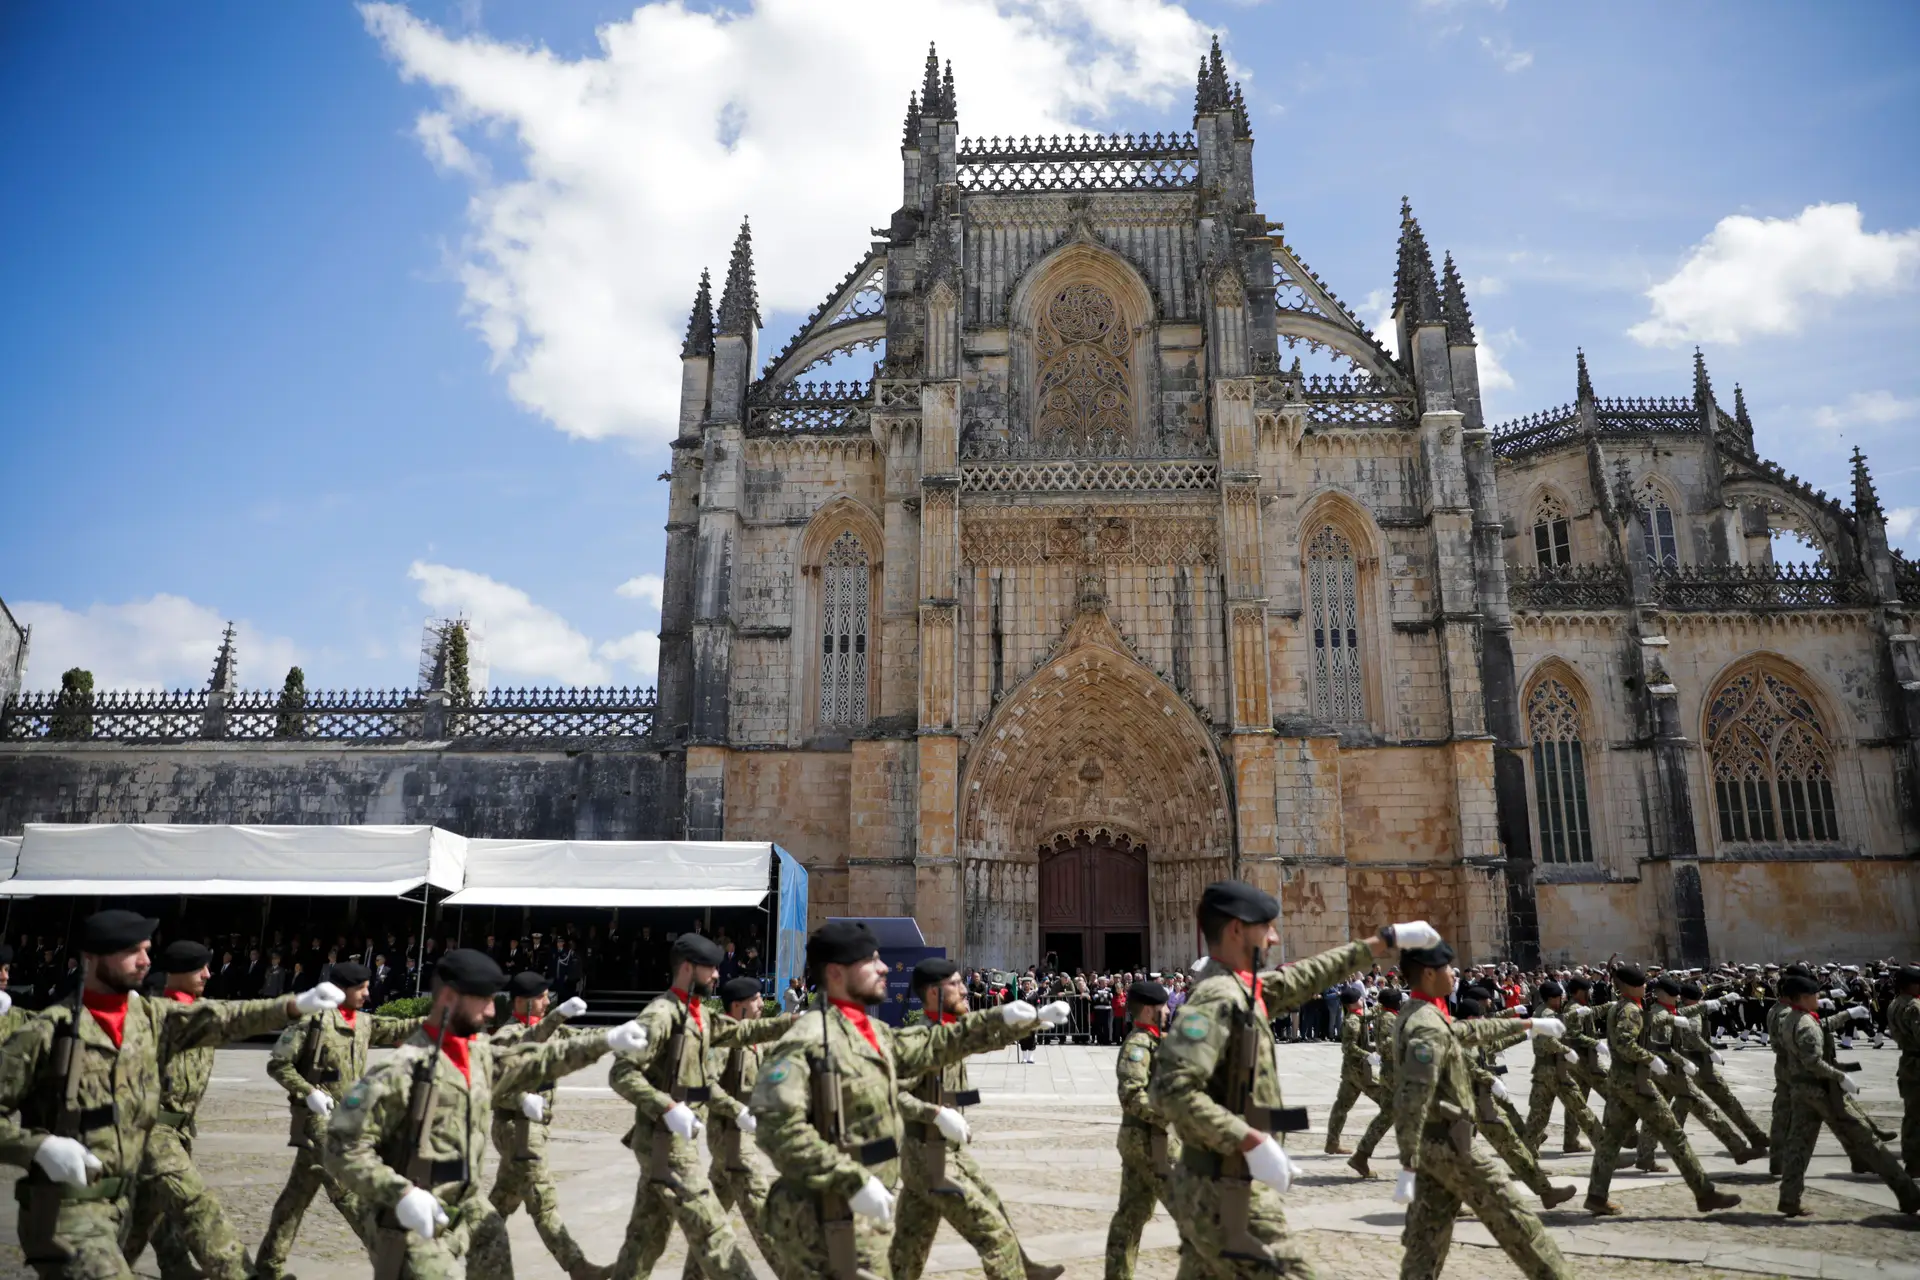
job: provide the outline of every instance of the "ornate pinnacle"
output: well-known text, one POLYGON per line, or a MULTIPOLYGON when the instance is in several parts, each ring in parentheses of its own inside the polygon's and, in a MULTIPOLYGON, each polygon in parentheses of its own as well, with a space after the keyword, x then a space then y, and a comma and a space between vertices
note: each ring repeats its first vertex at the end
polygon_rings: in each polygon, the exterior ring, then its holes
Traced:
POLYGON ((1577 348, 1577 400, 1582 403, 1592 402, 1597 399, 1590 377, 1588 367, 1583 350, 1577 348))
POLYGON ((923 77, 923 84, 920 91, 920 100, 927 115, 932 118, 939 118, 939 110, 941 86, 939 61, 934 43, 930 42, 923 77))
POLYGON ((1743 388, 1737 383, 1735 389, 1735 405, 1734 412, 1735 420, 1750 440, 1753 429, 1744 397, 1743 388))
POLYGON ((1694 400, 1697 408, 1705 409, 1713 404, 1713 396, 1704 358, 1700 348, 1696 347, 1694 355, 1694 400))
POLYGON ((1196 85, 1195 110, 1196 117, 1207 113, 1210 109, 1208 103, 1207 60, 1204 55, 1200 59, 1196 85))
POLYGON ((757 308, 757 293, 752 257, 751 231, 748 220, 743 218, 732 252, 718 316, 718 333, 742 336, 760 327, 760 318, 757 308))
POLYGON ((1884 518, 1880 504, 1865 457, 1857 444, 1852 450, 1852 472, 1854 495, 1854 511, 1857 519, 1870 515, 1876 518, 1884 518))
POLYGON ((235 626, 230 621, 226 626, 213 669, 209 689, 213 692, 231 694, 237 691, 237 655, 235 649, 235 626))
POLYGON ((1251 140, 1252 136, 1250 118, 1241 85, 1236 81, 1232 87, 1231 106, 1235 118, 1236 136, 1251 140))
POLYGON ((1614 498, 1617 508, 1623 517, 1637 507, 1633 494, 1631 478, 1626 458, 1615 458, 1614 498))
POLYGON ((1449 345, 1470 345, 1474 343, 1471 312, 1464 294, 1464 288, 1450 253, 1445 254, 1443 273, 1442 306, 1449 345))
POLYGON ((1430 250, 1417 221, 1412 215, 1409 201, 1403 196, 1401 233, 1395 285, 1395 310, 1418 324, 1441 322, 1443 315, 1430 250))
POLYGON ((957 102, 952 65, 950 60, 946 63, 941 84, 940 118, 957 121, 957 102))
POLYGON ((903 131, 903 148, 914 149, 918 147, 920 142, 921 109, 917 92, 910 95, 903 131))
POLYGON ((1208 78, 1209 94, 1215 110, 1224 109, 1229 104, 1229 89, 1225 63, 1218 35, 1212 37, 1208 61, 1208 78))
POLYGON ((711 298, 710 273, 703 268, 692 309, 682 350, 683 357, 710 356, 713 352, 714 319, 711 298))

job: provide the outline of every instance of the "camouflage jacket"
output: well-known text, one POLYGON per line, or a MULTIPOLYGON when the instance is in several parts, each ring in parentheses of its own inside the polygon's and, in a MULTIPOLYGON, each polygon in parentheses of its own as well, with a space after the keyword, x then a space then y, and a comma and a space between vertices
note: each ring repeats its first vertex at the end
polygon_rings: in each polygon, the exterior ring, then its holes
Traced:
POLYGON ((1343 1017, 1339 1039, 1341 1054, 1342 1075, 1370 1080, 1372 1075, 1370 1065, 1367 1060, 1368 1049, 1365 1041, 1363 1020, 1359 1014, 1349 1013, 1343 1017))
MULTIPOLYGON (((704 1122, 710 1114, 731 1119, 745 1107, 719 1088, 720 1067, 714 1056, 716 1051, 778 1039, 793 1024, 797 1015, 785 1014, 749 1021, 733 1019, 704 1008, 696 1019, 671 992, 652 1001, 637 1019, 649 1035, 645 1049, 617 1054, 608 1081, 618 1095, 635 1105, 636 1133, 651 1130, 674 1104, 669 1091, 677 1084, 689 1090, 706 1090, 705 1101, 697 1092, 684 1103, 704 1122), (674 1031, 684 1026, 679 1062, 670 1064, 668 1058, 674 1031)), ((688 1140, 674 1136, 673 1143, 693 1147, 688 1140)))
POLYGON ((1378 1074, 1381 1085, 1385 1088, 1391 1089, 1395 1081, 1397 1064, 1395 1039, 1400 1015, 1394 1011, 1382 1007, 1374 1012, 1370 1029, 1372 1049, 1380 1058, 1378 1074))
MULTIPOLYGON (((1203 1150, 1225 1155, 1237 1152, 1252 1129, 1241 1116, 1229 1112, 1220 1100, 1227 1093, 1223 1057, 1234 1018, 1246 1010, 1252 995, 1238 975, 1211 968, 1192 990, 1155 1058, 1149 1097, 1194 1158, 1203 1150)), ((1353 975, 1373 962, 1368 943, 1352 942, 1257 977, 1265 1016, 1255 1015, 1256 1029, 1265 1037, 1255 1058, 1254 1105, 1278 1109, 1283 1103, 1267 1020, 1318 997, 1324 989, 1353 975)))
MULTIPOLYGON (((196 1132, 195 1115, 210 1081, 216 1050, 224 1040, 210 1040, 190 1047, 164 1047, 160 1056, 160 1122, 178 1128, 190 1134, 196 1132)), ((156 998, 184 1006, 209 1002, 193 999, 182 1001, 169 994, 156 998)), ((243 1029, 232 1038, 243 1038, 256 1032, 243 1029)), ((285 1005, 289 1001, 284 997, 269 999, 285 1005)))
POLYGON ((1473 1047, 1466 1063, 1475 1092, 1489 1091, 1499 1073, 1494 1068, 1497 1054, 1527 1037, 1527 1030, 1515 1019, 1487 1017, 1467 1020, 1457 1020, 1451 1024, 1455 1036, 1473 1047))
POLYGON ((1900 1052, 1896 1074, 1898 1083, 1920 1083, 1920 1000, 1908 995, 1895 996, 1887 1006, 1886 1019, 1891 1035, 1900 1052))
MULTIPOLYGON (((519 1045, 537 1044, 575 1034, 605 1036, 600 1028, 577 1032, 567 1027, 567 1020, 554 1012, 550 1012, 538 1022, 530 1025, 512 1017, 491 1032, 489 1038, 497 1050, 519 1045)), ((541 1097, 545 1105, 543 1124, 551 1123, 556 1095, 557 1077, 541 1080, 531 1089, 503 1089, 496 1087, 493 1094, 493 1106, 496 1112, 526 1120, 521 1108, 521 1100, 528 1093, 534 1093, 541 1097)))
POLYGON ((1422 1141, 1447 1141, 1448 1127, 1460 1120, 1472 1125, 1475 1113, 1473 1056, 1481 1047, 1500 1043, 1513 1029, 1489 1018, 1452 1023, 1444 1006, 1410 995, 1398 1018, 1395 1032, 1396 1084, 1393 1107, 1395 1133, 1403 1169, 1418 1170, 1422 1141))
POLYGON ((901 1077, 900 1084, 902 1118, 906 1121, 905 1142, 909 1146, 934 1137, 924 1126, 932 1124, 942 1103, 936 1101, 935 1082, 947 1108, 959 1108, 974 1104, 978 1097, 971 1085, 966 1059, 960 1058, 913 1078, 901 1077))
POLYGON ((1674 1025, 1674 1051, 1693 1065, 1698 1075, 1712 1075, 1716 1069, 1713 1060, 1714 1049, 1709 1038, 1710 1033, 1705 1022, 1706 1010, 1702 1004, 1696 1004, 1678 1007, 1672 1014, 1674 1025))
POLYGON ((750 1105, 758 1123, 756 1142, 773 1163, 781 1179, 808 1191, 853 1196, 871 1173, 891 1188, 899 1183, 898 1157, 861 1163, 862 1147, 891 1140, 897 1151, 903 1135, 900 1082, 1009 1043, 1034 1031, 1037 1023, 1009 1024, 998 1007, 970 1013, 949 1024, 919 1024, 897 1030, 873 1018, 869 1023, 880 1047, 875 1049, 840 1009, 816 1007, 806 1012, 765 1055, 750 1105), (811 1113, 810 1083, 828 1049, 840 1083, 841 1141, 835 1145, 815 1127, 811 1113))
POLYGON ((1611 1053, 1611 1067, 1608 1074, 1608 1084, 1616 1089, 1635 1090, 1640 1068, 1653 1062, 1657 1055, 1647 1044, 1648 1016, 1643 1006, 1623 997, 1608 1006, 1605 1024, 1605 1038, 1611 1053))
MULTIPOLYGON (((1574 1033, 1572 1021, 1568 1015, 1574 1006, 1564 1004, 1561 1010, 1550 1010, 1541 1016, 1556 1018, 1568 1026, 1568 1033, 1565 1038, 1543 1033, 1534 1035, 1532 1045, 1534 1072, 1560 1073, 1568 1066, 1574 1033)), ((1534 1008, 1545 1008, 1543 1004, 1534 1008)))
POLYGON ((1125 1117, 1157 1129, 1166 1129, 1167 1119, 1154 1104, 1149 1093, 1154 1064, 1162 1038, 1147 1029, 1136 1026, 1127 1035, 1122 1043, 1116 1068, 1118 1100, 1125 1117))
MULTIPOLYGON (((355 1011, 351 1024, 340 1010, 325 1010, 292 1023, 283 1030, 269 1055, 266 1073, 288 1093, 290 1105, 303 1112, 307 1095, 317 1088, 338 1103, 353 1083, 366 1074, 369 1048, 401 1045, 425 1020, 378 1017, 365 1010, 355 1011)), ((311 1147, 320 1141, 328 1123, 324 1116, 307 1113, 306 1142, 311 1147)))
MULTIPOLYGON (((102 1179, 130 1177, 138 1172, 162 1104, 161 1061, 196 1049, 280 1029, 289 1017, 290 999, 280 998, 241 1002, 201 1001, 189 1004, 143 998, 137 992, 129 995, 119 1046, 89 1012, 80 1014, 75 1052, 81 1055, 75 1102, 81 1114, 81 1140, 103 1164, 102 1179)), ((53 1078, 51 1052, 56 1031, 74 1025, 72 1003, 62 1003, 26 1020, 0 1051, 0 1161, 28 1168, 42 1140, 52 1132, 63 1097, 64 1081, 53 1078)))
POLYGON ((751 1020, 735 1019, 719 1013, 715 1018, 718 1044, 709 1049, 708 1076, 713 1082, 713 1100, 709 1113, 715 1136, 722 1135, 734 1128, 737 1117, 747 1111, 767 1051, 763 1046, 785 1034, 795 1022, 796 1014, 782 1014, 751 1020))
MULTIPOLYGON (((580 1034, 539 1043, 495 1045, 487 1034, 470 1037, 468 1072, 464 1073, 444 1054, 439 1054, 434 1076, 437 1088, 426 1144, 434 1166, 431 1190, 448 1207, 485 1191, 484 1170, 495 1091, 529 1091, 591 1063, 608 1051, 604 1034, 580 1034)), ((352 1085, 328 1120, 323 1147, 326 1168, 365 1203, 389 1211, 413 1184, 402 1172, 413 1153, 403 1150, 415 1066, 435 1058, 435 1046, 423 1028, 407 1038, 394 1054, 352 1085)))
POLYGON ((1784 1043, 1787 1076, 1790 1084, 1822 1086, 1836 1083, 1845 1077, 1845 1073, 1828 1061, 1823 1052, 1823 1029, 1820 1017, 1789 1006, 1781 1022, 1781 1038, 1784 1043))

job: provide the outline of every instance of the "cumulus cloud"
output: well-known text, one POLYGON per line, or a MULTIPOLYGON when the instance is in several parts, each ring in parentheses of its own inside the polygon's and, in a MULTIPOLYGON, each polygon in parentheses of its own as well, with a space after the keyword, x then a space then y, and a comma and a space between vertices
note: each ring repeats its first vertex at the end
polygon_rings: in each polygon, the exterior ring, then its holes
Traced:
POLYGON ((1532 65, 1535 56, 1531 51, 1515 49, 1509 39, 1481 36, 1479 42, 1483 50, 1506 72, 1513 73, 1523 70, 1532 65))
POLYGON ((1393 293, 1387 288, 1376 288, 1368 293, 1359 310, 1361 316, 1372 315, 1371 329, 1374 337, 1392 355, 1398 358, 1397 331, 1393 317, 1393 293))
MULTIPOLYGON (((95 604, 80 612, 56 603, 29 601, 9 606, 19 620, 33 629, 24 688, 56 689, 63 671, 76 666, 92 671, 97 689, 195 689, 207 686, 227 620, 218 610, 175 595, 163 594, 121 604, 95 604)), ((245 620, 235 623, 239 682, 246 688, 277 688, 289 667, 301 660, 291 640, 266 634, 245 620)))
POLYGON ((1916 532, 1920 532, 1920 507, 1896 507, 1886 512, 1886 526, 1889 542, 1900 546, 1909 547, 1916 532))
POLYGON ((1857 294, 1889 293, 1911 285, 1920 266, 1920 230, 1867 232, 1856 204, 1812 204, 1792 218, 1725 217, 1688 255, 1677 271, 1645 292, 1653 307, 1650 317, 1626 331, 1637 341, 1648 346, 1696 342, 1738 343, 1751 336, 1795 333, 1825 303, 1857 294))
POLYGON ((1494 393, 1515 390, 1515 380, 1501 361, 1500 350, 1509 350, 1519 342, 1518 334, 1511 328, 1498 335, 1477 334, 1477 360, 1480 384, 1483 393, 1494 393))
POLYGON ((616 588, 616 594, 624 598, 644 601, 657 611, 661 608, 663 601, 664 580, 660 574, 644 573, 625 581, 616 588))
POLYGON ((1094 125, 1122 102, 1182 108, 1210 31, 1171 0, 760 0, 748 10, 695 13, 677 3, 648 3, 598 29, 599 52, 575 58, 477 33, 453 35, 390 3, 362 4, 364 23, 406 79, 431 86, 438 102, 416 122, 416 133, 433 162, 472 180, 468 236, 457 267, 468 314, 517 402, 574 436, 664 439, 674 431, 680 337, 701 266, 722 274, 740 216, 753 215, 762 310, 808 311, 867 248, 869 231, 899 204, 899 134, 908 92, 917 87, 929 37, 954 64, 959 111, 967 134, 1054 132, 1094 125), (489 145, 508 154, 482 166, 489 145))
MULTIPOLYGON (((418 585, 419 600, 438 616, 466 616, 484 639, 489 669, 518 679, 569 685, 595 685, 633 678, 652 679, 657 669, 658 637, 649 630, 597 643, 553 610, 534 601, 524 590, 475 571, 415 560, 408 574, 418 585)), ((662 583, 658 575, 643 574, 616 588, 616 593, 648 603, 657 614, 662 583)))
POLYGON ((1849 427, 1876 427, 1889 425, 1910 419, 1920 414, 1920 399, 1900 398, 1885 390, 1852 393, 1842 405, 1819 406, 1812 415, 1815 426, 1825 430, 1837 432, 1849 427))

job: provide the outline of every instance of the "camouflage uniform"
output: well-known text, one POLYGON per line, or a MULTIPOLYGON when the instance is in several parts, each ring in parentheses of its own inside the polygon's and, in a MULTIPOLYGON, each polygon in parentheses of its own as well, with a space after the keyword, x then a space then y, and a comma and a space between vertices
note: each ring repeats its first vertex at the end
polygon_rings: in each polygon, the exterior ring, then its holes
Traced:
MULTIPOLYGON (((491 1143, 500 1163, 488 1201, 503 1222, 524 1204, 546 1249, 573 1280, 589 1280, 602 1274, 587 1259, 560 1217, 557 1192, 545 1158, 557 1091, 553 1081, 547 1079, 533 1089, 494 1089, 491 1143), (535 1121, 522 1112, 522 1098, 536 1093, 545 1103, 542 1119, 535 1121)), ((516 1045, 537 1044, 574 1034, 605 1038, 601 1030, 570 1032, 564 1029, 565 1019, 551 1013, 534 1025, 512 1019, 489 1036, 496 1049, 516 1045)))
POLYGON ((1566 1197, 1557 1192, 1541 1169, 1520 1128, 1513 1125, 1492 1090, 1498 1074, 1492 1068, 1492 1055, 1527 1037, 1526 1028, 1514 1020, 1481 1018, 1453 1022, 1452 1031, 1469 1049, 1465 1059, 1475 1106, 1474 1117, 1477 1130, 1501 1157, 1517 1179, 1548 1203, 1566 1197))
POLYGON ((1147 1095, 1160 1039, 1158 1030, 1135 1026, 1121 1045, 1116 1071, 1122 1119, 1116 1143, 1122 1162, 1119 1200, 1107 1235, 1105 1280, 1132 1280, 1142 1233, 1158 1202, 1165 1200, 1170 1161, 1179 1156, 1179 1140, 1167 1132, 1166 1121, 1147 1095), (1154 1134, 1165 1134, 1167 1166, 1154 1159, 1154 1134))
POLYGON ((1769 1141, 1769 1170, 1776 1176, 1781 1173, 1781 1149, 1785 1141, 1791 1114, 1786 1035, 1787 1017, 1793 1010, 1784 1000, 1777 1000, 1765 1013, 1765 1029, 1769 1045, 1774 1055, 1774 1093, 1770 1108, 1769 1141))
POLYGON ((1396 1084, 1393 1040, 1399 1014, 1382 1006, 1373 1013, 1369 1026, 1369 1047, 1379 1058, 1377 1093, 1380 1109, 1365 1131, 1354 1152, 1354 1159, 1349 1162, 1357 1167, 1365 1164, 1393 1124, 1393 1100, 1396 1084))
MULTIPOLYGON (((765 1173, 750 1157, 745 1139, 736 1122, 756 1083, 765 1051, 758 1042, 711 1050, 709 1077, 719 1080, 721 1087, 709 1112, 708 1146, 710 1154, 709 1175, 717 1202, 726 1210, 738 1209, 764 1259, 773 1257, 772 1244, 763 1233, 763 1210, 769 1187, 765 1173), (722 1095, 737 1107, 718 1103, 722 1095)), ((702 1274, 691 1252, 682 1271, 686 1280, 696 1280, 702 1274)), ((716 1024, 737 1023, 725 1014, 715 1014, 716 1024)), ((791 1017, 762 1020, 790 1023, 791 1017)))
POLYGON ((1376 1104, 1384 1115, 1389 1109, 1391 1103, 1376 1081, 1367 1057, 1369 1051, 1366 1045, 1363 1020, 1358 1012, 1348 1012, 1343 1019, 1340 1032, 1341 1072, 1339 1087, 1328 1119, 1325 1149, 1328 1154, 1339 1154, 1339 1138, 1354 1102, 1363 1095, 1376 1104))
POLYGON ((775 1039, 793 1024, 793 1014, 745 1021, 713 1017, 702 1009, 696 1018, 671 992, 652 1001, 638 1018, 650 1037, 645 1050, 618 1054, 609 1076, 614 1092, 636 1106, 636 1120, 627 1141, 640 1167, 640 1179, 622 1247, 611 1271, 616 1280, 647 1276, 664 1251, 676 1221, 687 1240, 688 1250, 711 1279, 751 1280, 751 1267, 740 1251, 727 1215, 703 1167, 697 1142, 665 1132, 663 1116, 674 1105, 668 1090, 677 1083, 691 1091, 685 1105, 704 1123, 711 1110, 732 1117, 743 1105, 720 1090, 708 1057, 714 1050, 775 1039), (652 1168, 656 1134, 666 1134, 666 1169, 652 1168), (666 1061, 675 1030, 685 1022, 680 1061, 666 1061))
POLYGON ((293 1122, 300 1128, 293 1165, 286 1184, 277 1197, 255 1261, 259 1280, 274 1280, 281 1275, 305 1213, 316 1191, 322 1189, 353 1231, 365 1240, 365 1216, 359 1200, 324 1166, 322 1154, 328 1119, 310 1112, 304 1099, 317 1088, 338 1103, 352 1084, 366 1074, 369 1047, 397 1047, 423 1025, 423 1019, 388 1019, 360 1009, 349 1016, 341 1010, 324 1010, 285 1028, 267 1060, 267 1074, 288 1093, 293 1122))
MULTIPOLYGON (((1586 1090, 1577 1080, 1572 1063, 1573 1051, 1558 1037, 1539 1033, 1533 1039, 1533 1068, 1529 1104, 1523 1135, 1528 1147, 1537 1153, 1547 1134, 1554 1102, 1559 1101, 1564 1111, 1563 1152, 1570 1153, 1582 1150, 1579 1141, 1581 1133, 1593 1138, 1599 1124, 1585 1103, 1586 1090)), ((1569 1039, 1574 1036, 1569 1007, 1564 1013, 1556 1012, 1551 1015, 1568 1023, 1569 1039)))
POLYGON ((1766 1151, 1770 1144, 1767 1134, 1758 1127, 1715 1066, 1713 1049, 1702 1026, 1706 1012, 1704 1005, 1694 1004, 1678 1009, 1676 1017, 1693 1026, 1690 1035, 1683 1026, 1677 1039, 1678 1051, 1695 1065, 1697 1071, 1691 1079, 1692 1086, 1713 1104, 1740 1133, 1749 1147, 1756 1151, 1766 1151))
POLYGON ((1842 1107, 1839 1083, 1847 1074, 1826 1061, 1822 1053, 1820 1024, 1818 1017, 1790 1007, 1780 1022, 1790 1094, 1790 1122, 1780 1156, 1782 1168, 1779 1208, 1782 1213, 1800 1210, 1806 1172, 1822 1122, 1831 1129, 1856 1167, 1863 1166, 1881 1178, 1895 1192, 1901 1210, 1920 1213, 1920 1190, 1895 1157, 1871 1137, 1871 1132, 1842 1107))
MULTIPOLYGON (((483 1033, 469 1038, 468 1072, 464 1073, 442 1052, 437 1056, 435 1109, 428 1122, 428 1144, 433 1162, 431 1190, 450 1220, 429 1240, 406 1230, 404 1275, 412 1280, 459 1280, 471 1270, 484 1280, 513 1275, 506 1227, 482 1191, 493 1094, 527 1090, 584 1066, 608 1052, 604 1035, 572 1036, 543 1043, 497 1046, 483 1033)), ((415 1066, 436 1056, 433 1040, 421 1029, 349 1089, 328 1120, 322 1145, 326 1169, 364 1206, 363 1238, 376 1245, 383 1230, 401 1230, 391 1221, 391 1212, 413 1184, 383 1158, 404 1135, 415 1066)))
MULTIPOLYGON (((809 1011, 767 1054, 754 1091, 751 1108, 758 1122, 757 1143, 773 1163, 777 1175, 766 1201, 763 1226, 776 1254, 768 1260, 782 1280, 811 1280, 830 1275, 820 1201, 822 1193, 853 1197, 872 1175, 892 1189, 900 1183, 899 1158, 871 1149, 872 1165, 861 1163, 862 1148, 890 1141, 897 1147, 903 1134, 899 1082, 1007 1044, 1032 1031, 1035 1024, 1009 1024, 996 1007, 964 1015, 951 1024, 921 1024, 896 1030, 875 1019, 869 1022, 879 1047, 872 1046, 842 1010, 809 1011), (823 1056, 826 1040, 840 1083, 843 1142, 832 1146, 814 1125, 810 1112, 810 1081, 823 1056)), ((854 1241, 859 1267, 887 1280, 891 1228, 865 1216, 853 1215, 854 1241)))
MULTIPOLYGON (((1837 1065, 1838 1057, 1837 1036, 1846 1033, 1854 1019, 1848 1010, 1823 1015, 1820 1021, 1822 1036, 1822 1050, 1825 1061, 1831 1065, 1837 1065)), ((1890 1142, 1898 1137, 1897 1132, 1883 1129, 1853 1095, 1841 1095, 1843 1108, 1879 1142, 1890 1142)), ((1865 1172, 1865 1168, 1855 1168, 1853 1172, 1865 1172)))
POLYGON ((1669 1099, 1676 1123, 1684 1126, 1689 1118, 1696 1118, 1717 1138, 1738 1163, 1743 1163, 1757 1154, 1737 1128, 1712 1103, 1685 1068, 1694 1064, 1696 1054, 1711 1063, 1711 1047, 1701 1038, 1693 1022, 1674 1013, 1663 1002, 1655 1001, 1648 1009, 1648 1045, 1669 1067, 1668 1075, 1657 1082, 1669 1099))
POLYGON ((1698 1202, 1715 1193, 1649 1068, 1657 1056, 1646 1044, 1647 1017, 1640 1003, 1623 998, 1610 1005, 1606 1023, 1606 1038, 1613 1062, 1607 1080, 1605 1118, 1595 1145, 1587 1197, 1590 1208, 1606 1202, 1619 1151, 1637 1122, 1644 1135, 1664 1146, 1698 1202))
MULTIPOLYGON (((138 1261, 151 1239, 163 1280, 193 1279, 202 1275, 220 1280, 239 1280, 247 1275, 244 1250, 218 1200, 208 1192, 192 1159, 192 1140, 196 1133, 195 1114, 210 1081, 217 1041, 175 1051, 163 1051, 160 1062, 160 1100, 156 1126, 149 1136, 124 1252, 129 1263, 138 1261)), ((256 1003, 287 1005, 285 997, 256 1003)), ((164 997, 182 1005, 195 1003, 169 995, 164 997)))
POLYGON ((1449 1252, 1456 1214, 1464 1203, 1484 1225, 1523 1274, 1533 1280, 1570 1280, 1572 1273, 1533 1211, 1523 1204, 1495 1163, 1473 1146, 1474 1098, 1472 1052, 1483 1044, 1497 1043, 1507 1029, 1489 1019, 1451 1025, 1444 1006, 1411 995, 1397 1022, 1394 1052, 1397 1060, 1394 1114, 1402 1167, 1415 1171, 1414 1195, 1403 1232, 1402 1280, 1437 1280, 1449 1252))
POLYGON ((1887 1009, 1887 1020, 1890 1032, 1900 1052, 1896 1074, 1898 1088, 1903 1104, 1903 1115, 1900 1133, 1900 1153, 1903 1166, 1911 1176, 1920 1177, 1920 1001, 1910 995, 1898 995, 1890 1002, 1887 1009))
MULTIPOLYGON (((1236 974, 1211 969, 1193 988, 1156 1056, 1149 1097, 1182 1141, 1182 1155, 1169 1180, 1168 1204, 1183 1237, 1180 1276, 1313 1276, 1312 1269, 1289 1239, 1278 1193, 1256 1180, 1250 1189, 1249 1232, 1268 1249, 1272 1264, 1224 1257, 1218 1233, 1210 1229, 1220 1214, 1222 1157, 1238 1152, 1251 1130, 1242 1117, 1228 1112, 1216 1096, 1224 1090, 1219 1070, 1233 1019, 1255 1000, 1254 1018, 1263 1034, 1270 1018, 1299 1006, 1372 963, 1369 945, 1354 941, 1281 969, 1259 973, 1254 994, 1236 974)), ((1253 1101, 1261 1107, 1280 1108, 1282 1100, 1270 1035, 1257 1055, 1253 1101)))
MULTIPOLYGON (((76 1099, 81 1116, 81 1140, 104 1167, 87 1188, 63 1186, 54 1242, 71 1256, 30 1256, 26 1259, 42 1277, 101 1278, 133 1275, 122 1251, 123 1229, 130 1221, 136 1176, 149 1172, 144 1164, 162 1102, 161 1061, 192 1050, 279 1029, 288 1019, 289 1000, 281 998, 244 1002, 205 1001, 188 1004, 129 995, 119 1046, 91 1014, 81 1014, 75 1051, 81 1058, 76 1099)), ((15 1191, 22 1201, 21 1226, 26 1226, 26 1193, 46 1180, 31 1159, 54 1125, 64 1082, 52 1078, 51 1050, 57 1028, 73 1025, 73 1005, 63 1003, 26 1020, 0 1051, 0 1160, 28 1169, 15 1191)))

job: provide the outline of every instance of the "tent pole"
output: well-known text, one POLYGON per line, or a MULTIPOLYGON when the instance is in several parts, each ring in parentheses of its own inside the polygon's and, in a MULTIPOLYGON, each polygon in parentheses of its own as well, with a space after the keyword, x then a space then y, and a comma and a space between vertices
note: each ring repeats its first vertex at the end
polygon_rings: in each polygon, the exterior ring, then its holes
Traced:
POLYGON ((424 993, 425 971, 427 912, 430 899, 430 883, 423 883, 421 887, 423 892, 422 907, 418 937, 418 948, 419 962, 416 967, 416 995, 424 993))

